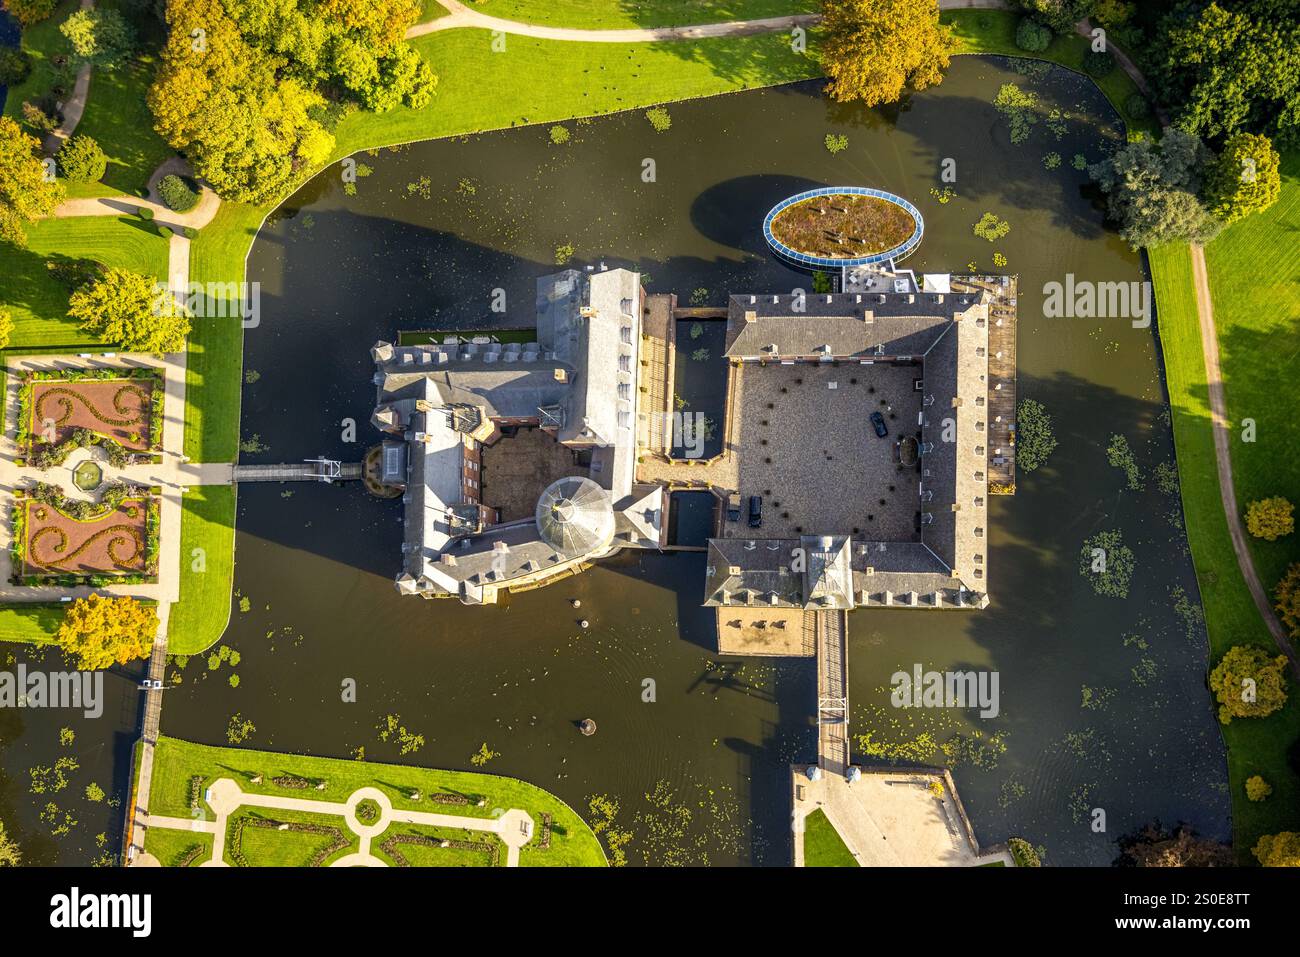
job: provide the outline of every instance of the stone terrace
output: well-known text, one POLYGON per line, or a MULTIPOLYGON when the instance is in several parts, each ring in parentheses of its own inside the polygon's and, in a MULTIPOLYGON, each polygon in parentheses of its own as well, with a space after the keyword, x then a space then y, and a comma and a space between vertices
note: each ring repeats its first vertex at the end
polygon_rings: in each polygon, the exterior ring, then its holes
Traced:
POLYGON ((726 523, 724 534, 730 537, 795 538, 801 534, 850 535, 875 541, 917 541, 918 481, 915 469, 901 469, 895 464, 894 447, 900 435, 916 435, 922 396, 912 384, 922 373, 919 365, 800 362, 792 365, 744 363, 731 371, 740 379, 733 426, 743 516, 740 523, 726 523), (756 494, 764 496, 762 529, 750 530, 746 522, 748 496, 756 494), (878 439, 868 417, 873 410, 883 413, 890 435, 878 439))

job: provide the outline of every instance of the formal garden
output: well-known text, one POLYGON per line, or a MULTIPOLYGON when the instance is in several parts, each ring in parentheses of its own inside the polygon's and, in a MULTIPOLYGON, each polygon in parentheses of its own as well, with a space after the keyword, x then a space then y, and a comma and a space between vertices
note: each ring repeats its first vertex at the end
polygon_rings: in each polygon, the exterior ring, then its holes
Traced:
POLYGON ((118 468, 157 460, 162 448, 164 387, 162 371, 153 368, 29 370, 23 374, 18 392, 19 414, 16 442, 28 465, 44 470, 60 465, 78 448, 102 448, 110 465, 118 468))
MULTIPOLYGON (((209 822, 214 814, 205 798, 216 781, 230 778, 243 793, 340 805, 362 788, 378 790, 395 812, 408 811, 481 821, 487 827, 511 808, 524 811, 536 824, 531 838, 520 850, 520 866, 606 866, 604 851, 590 827, 563 801, 539 787, 509 777, 202 745, 163 736, 156 745, 148 810, 151 815, 209 822)), ((338 813, 318 813, 300 808, 258 807, 243 804, 226 819, 224 861, 234 866, 326 866, 358 850, 358 836, 338 813)), ((390 866, 503 866, 506 859, 506 843, 488 829, 393 821, 371 841, 371 855, 390 866)), ((212 835, 151 825, 146 832, 145 849, 165 866, 188 866, 211 857, 212 835), (208 848, 192 858, 197 845, 208 848)), ((382 820, 378 800, 365 798, 356 803, 353 813, 357 823, 370 828, 382 820)))
POLYGON ((13 583, 28 586, 54 586, 65 587, 144 583, 157 580, 160 516, 159 500, 148 489, 117 482, 106 489, 99 501, 69 498, 56 486, 40 483, 31 489, 16 491, 12 510, 13 534, 12 555, 13 583))

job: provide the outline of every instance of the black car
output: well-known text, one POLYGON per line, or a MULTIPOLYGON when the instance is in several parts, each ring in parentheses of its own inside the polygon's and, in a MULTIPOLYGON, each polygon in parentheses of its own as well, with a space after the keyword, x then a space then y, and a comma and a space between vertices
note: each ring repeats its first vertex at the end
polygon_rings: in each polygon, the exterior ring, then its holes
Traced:
POLYGON ((881 438, 887 437, 888 433, 887 427, 883 415, 877 411, 870 413, 869 417, 877 436, 881 438))
POLYGON ((762 526, 762 496, 754 495, 749 498, 749 519, 748 523, 751 528, 757 528, 762 526))

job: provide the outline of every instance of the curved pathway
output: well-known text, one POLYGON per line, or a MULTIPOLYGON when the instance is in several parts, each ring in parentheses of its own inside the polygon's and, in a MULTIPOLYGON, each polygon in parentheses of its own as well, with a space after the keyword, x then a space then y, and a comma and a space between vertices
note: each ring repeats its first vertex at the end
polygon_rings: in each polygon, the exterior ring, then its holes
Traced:
POLYGON ((1300 662, 1286 630, 1276 615, 1254 566, 1236 500, 1231 464, 1230 445, 1232 425, 1227 416, 1225 389, 1220 365, 1218 342, 1203 247, 1198 244, 1190 244, 1197 309, 1206 373, 1217 469, 1223 508, 1238 565, 1255 604, 1278 647, 1289 659, 1293 673, 1300 679, 1300 662))

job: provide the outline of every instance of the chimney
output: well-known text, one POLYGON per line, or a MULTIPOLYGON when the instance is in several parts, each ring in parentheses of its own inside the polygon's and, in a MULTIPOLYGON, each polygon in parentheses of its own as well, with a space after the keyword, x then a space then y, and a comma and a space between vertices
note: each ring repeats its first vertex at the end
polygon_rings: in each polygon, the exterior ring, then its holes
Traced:
POLYGON ((744 322, 749 323, 757 320, 757 314, 756 310, 746 310, 744 313, 744 322))
POLYGON ((869 309, 863 311, 863 319, 866 324, 874 324, 874 311, 869 309))

